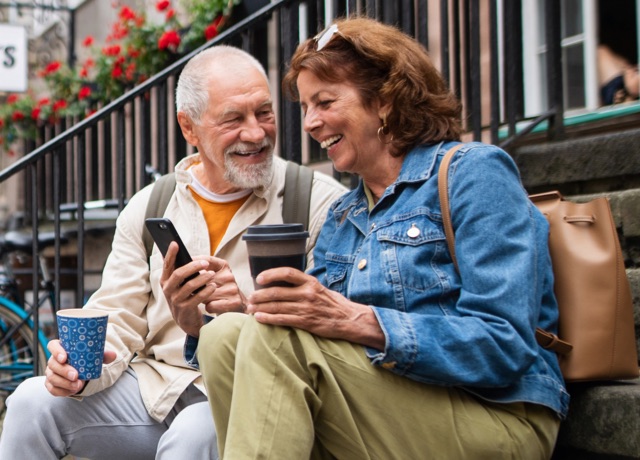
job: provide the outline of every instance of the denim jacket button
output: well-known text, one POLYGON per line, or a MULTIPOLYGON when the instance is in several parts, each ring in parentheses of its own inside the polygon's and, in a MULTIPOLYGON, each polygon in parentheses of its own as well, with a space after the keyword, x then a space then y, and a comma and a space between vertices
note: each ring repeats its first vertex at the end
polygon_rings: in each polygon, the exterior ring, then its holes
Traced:
POLYGON ((361 270, 365 268, 367 264, 367 260, 365 259, 361 259, 358 264, 358 269, 361 270))
POLYGON ((419 228, 415 225, 417 224, 412 224, 410 229, 407 230, 407 236, 409 236, 411 238, 417 238, 420 234, 421 233, 419 228))

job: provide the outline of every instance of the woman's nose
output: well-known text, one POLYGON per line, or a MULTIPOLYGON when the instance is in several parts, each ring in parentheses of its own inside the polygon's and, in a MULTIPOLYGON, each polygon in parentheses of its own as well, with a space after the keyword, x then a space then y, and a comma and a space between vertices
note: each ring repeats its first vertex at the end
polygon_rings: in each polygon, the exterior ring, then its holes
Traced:
POLYGON ((304 115, 303 124, 303 128, 305 132, 310 133, 321 125, 321 121, 318 116, 316 112, 312 110, 308 110, 304 115))

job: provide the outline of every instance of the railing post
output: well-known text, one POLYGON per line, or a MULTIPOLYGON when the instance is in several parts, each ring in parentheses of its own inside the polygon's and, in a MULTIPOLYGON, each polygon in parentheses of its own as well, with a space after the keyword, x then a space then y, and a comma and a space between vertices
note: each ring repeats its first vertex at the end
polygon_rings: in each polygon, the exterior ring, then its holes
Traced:
POLYGON ((518 51, 517 47, 518 39, 517 35, 518 33, 517 21, 522 21, 518 16, 519 11, 514 1, 508 1, 503 3, 504 7, 504 17, 503 21, 504 27, 504 58, 505 80, 504 90, 505 110, 506 119, 508 127, 508 136, 511 137, 516 134, 516 124, 518 117, 518 103, 517 99, 518 95, 516 81, 521 75, 518 68, 518 51))
POLYGON ((482 135, 482 114, 481 93, 480 45, 480 12, 479 1, 475 0, 465 1, 465 13, 467 28, 466 52, 467 72, 467 117, 470 121, 472 131, 474 140, 479 141, 482 135))
POLYGON ((416 38, 415 27, 415 17, 413 9, 414 7, 414 0, 403 0, 400 4, 401 18, 402 30, 406 33, 416 38))
POLYGON ((549 108, 553 113, 549 120, 549 128, 548 130, 549 138, 553 140, 560 140, 565 137, 564 122, 564 95, 563 84, 561 30, 561 2, 558 0, 545 0, 546 39, 547 49, 547 70, 548 92, 548 102, 549 108))
POLYGON ((157 129, 159 169, 163 174, 169 170, 170 166, 168 163, 168 149, 167 134, 168 130, 167 113, 167 82, 165 80, 156 87, 157 102, 158 124, 157 129))
POLYGON ((32 282, 32 296, 34 308, 32 308, 33 334, 34 353, 33 354, 33 375, 39 375, 39 355, 38 351, 39 337, 39 308, 37 307, 39 295, 39 275, 38 240, 39 215, 38 202, 38 195, 36 192, 38 182, 37 161, 29 165, 28 172, 30 176, 31 200, 31 216, 32 238, 32 266, 31 270, 32 282))
POLYGON ((138 143, 140 150, 140 156, 142 164, 139 180, 142 188, 146 184, 149 179, 146 170, 146 165, 153 166, 153 161, 151 153, 151 145, 150 140, 151 136, 150 105, 151 92, 147 92, 137 97, 138 105, 138 115, 136 118, 139 125, 138 143))
POLYGON ((428 30, 428 4, 427 0, 418 0, 416 7, 417 9, 417 17, 415 22, 417 27, 416 37, 419 42, 428 50, 429 49, 428 30))
POLYGON ((498 136, 499 126, 501 121, 500 106, 500 86, 499 63, 500 57, 498 43, 498 0, 489 0, 489 14, 490 52, 490 90, 491 94, 490 99, 490 140, 492 144, 497 144, 499 140, 498 136))
POLYGON ((441 35, 440 39, 441 47, 441 73, 445 81, 451 86, 450 75, 450 70, 449 27, 449 4, 448 0, 441 0, 440 5, 440 19, 441 35))
MULTIPOLYGON (((124 208, 126 197, 126 179, 125 125, 125 115, 124 113, 126 105, 115 111, 116 121, 116 159, 117 171, 116 184, 117 190, 115 195, 118 201, 118 207, 120 210, 124 208)), ((166 127, 164 132, 159 133, 160 138, 164 137, 166 148, 166 127)), ((161 108, 159 110, 160 114, 164 114, 161 108)), ((166 116, 166 107, 164 113, 166 116)))
MULTIPOLYGON (((60 239, 61 235, 61 221, 60 217, 61 191, 62 184, 61 177, 60 155, 53 153, 52 158, 53 184, 54 229, 56 236, 55 247, 54 272, 55 304, 52 309, 54 324, 57 331, 57 326, 56 311, 60 308, 61 302, 61 285, 60 281, 61 277, 61 243, 60 239)), ((78 267, 76 271, 78 278, 83 274, 81 267, 78 267)), ((80 203, 80 197, 78 197, 78 203, 80 203)))
MULTIPOLYGON (((280 98, 281 103, 280 130, 281 134, 280 141, 282 148, 282 156, 287 159, 295 162, 301 165, 302 159, 300 111, 297 103, 290 101, 285 97, 282 94, 280 98)), ((298 9, 298 5, 295 1, 292 5, 288 5, 282 8, 280 12, 281 64, 280 72, 286 72, 286 65, 290 60, 295 50, 298 40, 299 26, 298 9)))
MULTIPOLYGON (((85 132, 79 134, 77 141, 77 202, 77 227, 78 231, 77 242, 77 262, 76 299, 75 303, 76 307, 82 306, 84 302, 84 283, 85 263, 84 259, 85 239, 85 209, 84 204, 86 200, 86 176, 85 141, 85 132)), ((59 216, 59 205, 55 209, 56 216, 59 216)), ((59 242, 60 241, 56 240, 56 252, 58 252, 59 242)), ((56 295, 59 296, 59 289, 56 285, 56 295)), ((59 280, 59 278, 54 279, 59 280)))

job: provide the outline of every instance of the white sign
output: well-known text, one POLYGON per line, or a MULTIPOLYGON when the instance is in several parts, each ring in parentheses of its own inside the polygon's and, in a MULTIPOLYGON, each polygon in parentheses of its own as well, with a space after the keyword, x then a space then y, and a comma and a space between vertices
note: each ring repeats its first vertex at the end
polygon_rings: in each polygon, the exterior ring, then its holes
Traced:
POLYGON ((26 92, 28 84, 28 47, 26 31, 24 27, 5 24, 0 24, 0 91, 13 92, 26 92))

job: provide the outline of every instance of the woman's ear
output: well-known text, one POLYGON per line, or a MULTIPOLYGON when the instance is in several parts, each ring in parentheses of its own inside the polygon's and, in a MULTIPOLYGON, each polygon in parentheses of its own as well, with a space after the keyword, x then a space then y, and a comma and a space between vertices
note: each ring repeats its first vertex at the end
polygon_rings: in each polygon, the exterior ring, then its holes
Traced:
POLYGON ((378 101, 378 118, 381 120, 387 120, 392 108, 390 103, 382 101, 378 101))
POLYGON ((187 114, 183 112, 178 112, 177 115, 178 125, 179 123, 184 139, 191 145, 197 147, 198 143, 198 137, 195 131, 195 124, 187 114))

